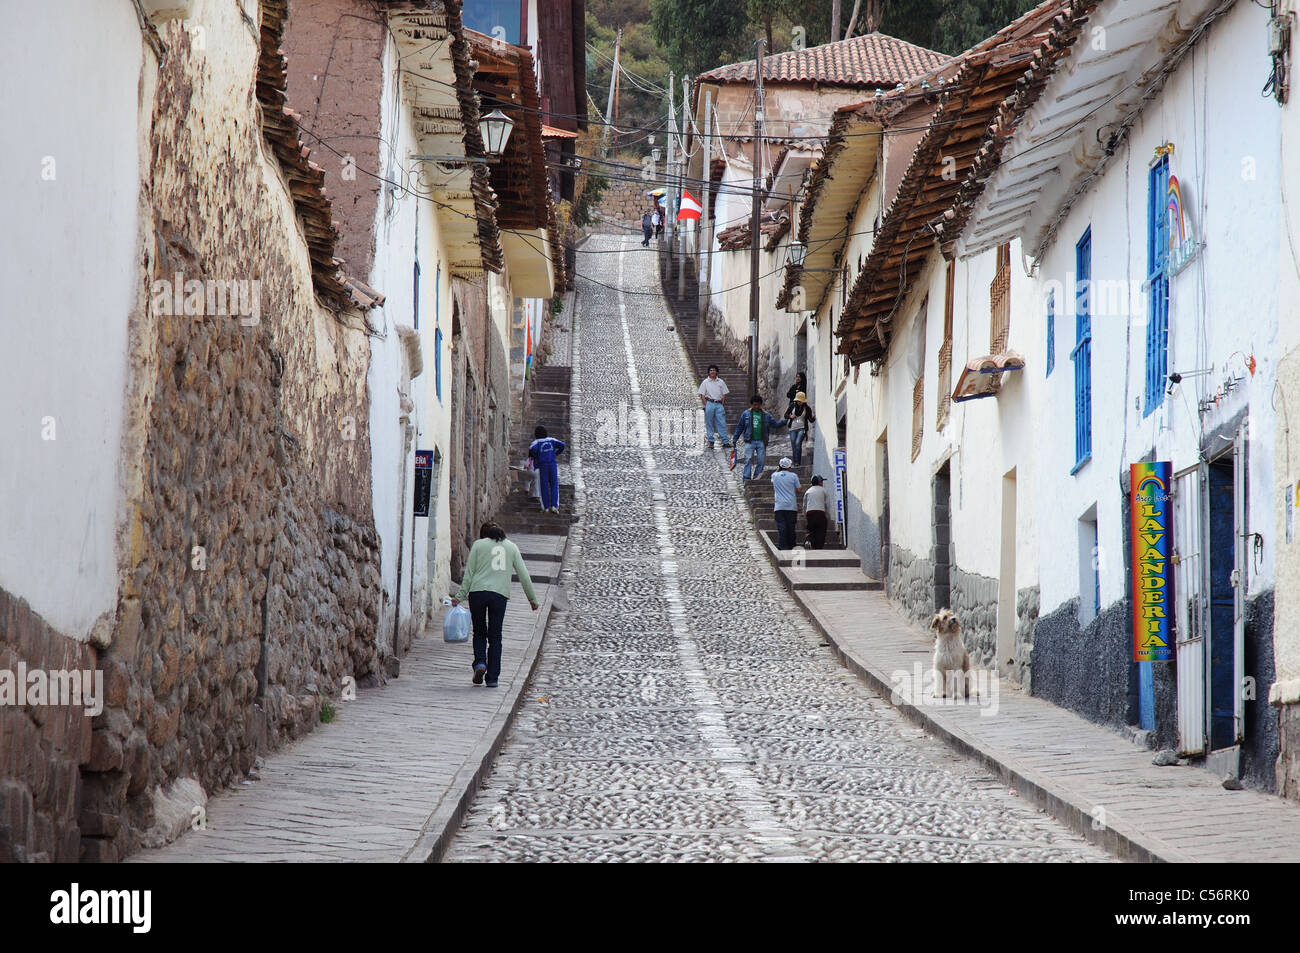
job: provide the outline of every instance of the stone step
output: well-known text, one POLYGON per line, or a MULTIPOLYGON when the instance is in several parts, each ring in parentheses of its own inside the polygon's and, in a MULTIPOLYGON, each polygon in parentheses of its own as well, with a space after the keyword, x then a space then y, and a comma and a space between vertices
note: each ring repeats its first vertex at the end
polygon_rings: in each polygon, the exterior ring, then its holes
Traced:
POLYGON ((859 568, 834 568, 810 565, 792 565, 779 567, 782 577, 792 589, 804 591, 858 591, 879 590, 883 588, 879 581, 867 576, 859 568))

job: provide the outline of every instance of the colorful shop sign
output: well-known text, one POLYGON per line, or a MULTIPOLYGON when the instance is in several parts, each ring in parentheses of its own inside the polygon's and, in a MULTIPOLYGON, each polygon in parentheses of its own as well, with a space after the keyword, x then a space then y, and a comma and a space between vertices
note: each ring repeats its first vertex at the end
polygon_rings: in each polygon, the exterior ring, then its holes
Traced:
POLYGON ((1171 541, 1172 501, 1170 491, 1172 466, 1169 461, 1131 464, 1131 540, 1133 584, 1133 661, 1172 661, 1173 653, 1170 623, 1172 608, 1170 586, 1172 575, 1170 563, 1171 541))

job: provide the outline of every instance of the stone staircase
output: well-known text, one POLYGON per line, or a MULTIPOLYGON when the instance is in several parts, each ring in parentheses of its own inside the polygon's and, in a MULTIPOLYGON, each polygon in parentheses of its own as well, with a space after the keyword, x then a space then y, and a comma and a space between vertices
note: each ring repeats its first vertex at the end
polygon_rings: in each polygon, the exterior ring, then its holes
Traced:
MULTIPOLYGON (((779 551, 776 547, 776 526, 771 475, 781 457, 790 455, 788 431, 780 430, 769 440, 765 471, 760 477, 744 481, 744 495, 762 539, 788 588, 802 590, 881 590, 880 582, 862 573, 859 555, 845 548, 838 526, 832 521, 828 528, 824 550, 779 551)), ((693 257, 686 256, 682 297, 677 296, 679 262, 664 243, 660 251, 660 274, 664 296, 697 379, 707 376, 708 365, 716 363, 731 392, 726 405, 729 437, 741 415, 748 407, 748 371, 706 327, 700 337, 699 282, 693 257)), ((802 546, 807 540, 802 511, 803 492, 811 485, 812 464, 807 462, 793 469, 802 484, 799 494, 800 511, 795 543, 802 546)), ((768 411, 779 417, 785 407, 768 407, 768 411)), ((804 460, 811 460, 810 446, 804 445, 804 460)), ((833 494, 829 474, 820 474, 827 479, 827 492, 833 494)), ((737 460, 737 477, 743 461, 737 460)))
POLYGON ((668 242, 660 248, 660 271, 665 299, 673 318, 674 326, 692 363, 697 380, 706 377, 709 364, 718 364, 720 377, 725 381, 730 391, 725 406, 729 439, 743 410, 748 407, 748 371, 705 326, 704 340, 699 339, 700 320, 699 307, 699 282, 694 259, 686 255, 683 297, 678 299, 676 295, 678 272, 677 256, 668 253, 668 242))
MULTIPOLYGON (((571 368, 564 366, 544 366, 535 370, 525 397, 525 410, 512 460, 519 461, 526 459, 536 425, 544 426, 550 435, 571 444, 569 405, 571 368)), ((570 524, 576 520, 573 484, 561 482, 559 489, 560 513, 543 513, 537 500, 528 494, 529 474, 511 470, 512 481, 510 491, 497 516, 497 521, 510 536, 524 534, 544 536, 568 535, 570 524)), ((560 457, 562 477, 569 451, 560 457)))

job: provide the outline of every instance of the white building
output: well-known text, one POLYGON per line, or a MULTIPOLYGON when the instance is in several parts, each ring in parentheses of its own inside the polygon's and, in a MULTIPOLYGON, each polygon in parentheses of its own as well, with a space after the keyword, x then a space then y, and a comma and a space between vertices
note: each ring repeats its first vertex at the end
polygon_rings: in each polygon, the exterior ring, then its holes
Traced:
MULTIPOLYGON (((1275 487, 1276 593, 1274 640, 1276 678, 1268 700, 1279 709, 1279 757, 1276 774, 1278 793, 1300 801, 1300 539, 1296 524, 1300 508, 1300 453, 1291 454, 1291 425, 1285 412, 1275 419, 1275 487)), ((1292 96, 1281 111, 1280 219, 1278 281, 1277 403, 1284 411, 1300 406, 1300 323, 1290 314, 1300 296, 1300 251, 1296 236, 1300 236, 1300 209, 1289 201, 1289 184, 1300 180, 1300 106, 1292 96)), ((1280 50, 1275 62, 1285 84, 1289 85, 1292 47, 1289 43, 1280 50)), ((1296 5, 1290 0, 1281 4, 1280 16, 1295 29, 1296 5)))
POLYGON ((1274 586, 1274 390, 1278 320, 1278 106, 1258 91, 1270 68, 1265 45, 1269 13, 1251 2, 1105 0, 1011 136, 956 245, 963 256, 1018 238, 1036 279, 1030 309, 1051 368, 1036 407, 1036 488, 1032 501, 1039 530, 1040 611, 1032 651, 1033 692, 1107 724, 1138 724, 1184 754, 1208 756, 1213 769, 1271 788, 1278 735, 1266 698, 1273 675, 1272 595, 1274 586), (1178 663, 1133 663, 1129 465, 1145 461, 1170 461, 1173 473, 1173 620, 1178 663))

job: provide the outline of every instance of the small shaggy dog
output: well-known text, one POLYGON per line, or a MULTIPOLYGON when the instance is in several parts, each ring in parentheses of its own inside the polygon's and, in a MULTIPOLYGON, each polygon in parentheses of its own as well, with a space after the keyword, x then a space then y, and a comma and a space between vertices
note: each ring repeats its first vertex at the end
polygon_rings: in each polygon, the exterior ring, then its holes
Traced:
POLYGON ((969 680, 970 660, 961 638, 961 624, 955 613, 946 608, 937 612, 932 619, 931 628, 935 632, 936 644, 933 663, 936 696, 947 697, 949 687, 953 689, 952 696, 957 698, 957 686, 961 685, 962 697, 969 698, 970 694, 969 680))

